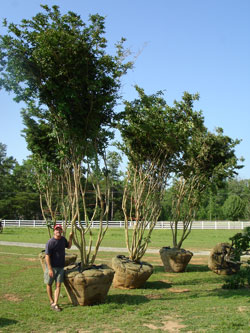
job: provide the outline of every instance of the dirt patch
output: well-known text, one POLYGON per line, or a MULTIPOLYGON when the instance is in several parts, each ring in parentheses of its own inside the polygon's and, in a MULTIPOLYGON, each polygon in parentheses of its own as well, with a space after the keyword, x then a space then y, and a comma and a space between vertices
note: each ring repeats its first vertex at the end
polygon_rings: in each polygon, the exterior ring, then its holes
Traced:
POLYGON ((14 302, 20 302, 21 300, 17 295, 13 294, 4 294, 3 297, 4 298, 9 301, 14 302))
POLYGON ((176 276, 176 273, 168 273, 164 272, 164 276, 167 277, 171 277, 176 276))
POLYGON ((33 258, 23 258, 23 260, 33 262, 39 261, 39 259, 33 258))
POLYGON ((161 322, 162 326, 157 326, 153 324, 146 324, 142 325, 145 326, 152 330, 160 330, 170 332, 176 332, 174 333, 181 331, 179 330, 186 327, 186 325, 182 325, 181 322, 170 317, 164 317, 164 321, 161 322))
POLYGON ((168 280, 161 280, 158 282, 161 282, 171 284, 172 282, 168 280))
POLYGON ((242 306, 238 307, 238 309, 239 312, 244 312, 248 311, 249 307, 245 306, 242 306))
POLYGON ((183 289, 169 288, 168 291, 174 293, 181 293, 190 292, 190 289, 183 289))
POLYGON ((159 256, 159 258, 157 257, 151 257, 147 256, 145 259, 147 260, 145 261, 152 263, 150 262, 158 263, 162 263, 162 262, 159 256))

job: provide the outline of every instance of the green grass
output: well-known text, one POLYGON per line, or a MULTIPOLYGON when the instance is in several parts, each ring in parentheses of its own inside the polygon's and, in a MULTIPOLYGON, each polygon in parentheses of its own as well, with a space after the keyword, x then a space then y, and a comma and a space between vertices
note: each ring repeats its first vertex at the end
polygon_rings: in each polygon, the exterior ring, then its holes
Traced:
MULTIPOLYGON (((13 246, 0 246, 0 332, 64 332, 68 333, 103 332, 160 332, 175 328, 181 332, 249 332, 250 328, 249 312, 250 304, 250 289, 228 290, 222 289, 224 278, 213 273, 207 267, 207 256, 193 256, 186 273, 174 274, 164 272, 160 258, 158 254, 146 254, 143 259, 154 265, 154 272, 143 288, 135 290, 121 290, 111 287, 105 304, 90 307, 72 306, 69 301, 63 287, 61 292, 60 303, 63 309, 62 313, 55 313, 50 310, 46 293, 41 266, 38 257, 39 249, 13 246)), ((193 230, 189 237, 184 244, 185 248, 193 250, 202 250, 211 249, 217 242, 228 241, 229 237, 235 234, 238 230, 193 230)), ((0 240, 39 243, 46 243, 48 236, 46 229, 30 228, 6 228, 0 236, 0 240)), ((109 229, 101 246, 125 247, 123 229, 109 229)), ((157 248, 171 244, 171 230, 154 230, 150 247, 157 248)), ((120 253, 108 252, 98 252, 97 263, 104 262, 111 265, 112 257, 120 253)))
MULTIPOLYGON (((239 230, 193 230, 184 243, 183 247, 190 250, 210 250, 216 243, 228 241, 229 237, 233 236, 239 230)), ((17 228, 5 228, 3 233, 0 236, 0 240, 4 241, 23 242, 38 243, 45 244, 49 238, 48 233, 46 228, 17 228)), ((124 229, 114 229, 109 228, 102 243, 102 246, 107 247, 125 247, 124 229)), ((152 237, 148 248, 160 248, 163 246, 172 246, 172 241, 171 230, 153 230, 152 237)), ((94 228, 94 236, 96 237, 98 230, 94 228)))
MULTIPOLYGON (((75 307, 70 304, 63 287, 60 299, 60 303, 63 309, 62 313, 55 313, 50 310, 43 280, 43 274, 38 258, 38 249, 0 246, 0 332, 77 332, 81 333, 86 332, 161 332, 172 327, 179 327, 179 332, 249 332, 249 324, 250 290, 246 289, 238 290, 222 290, 223 278, 209 271, 207 267, 207 257, 193 257, 186 273, 178 274, 165 273, 158 254, 147 254, 144 259, 154 265, 154 272, 143 288, 135 290, 121 290, 111 287, 105 304, 88 307, 75 307)), ((115 254, 107 252, 99 252, 97 263, 103 262, 110 263, 111 259, 115 254)))

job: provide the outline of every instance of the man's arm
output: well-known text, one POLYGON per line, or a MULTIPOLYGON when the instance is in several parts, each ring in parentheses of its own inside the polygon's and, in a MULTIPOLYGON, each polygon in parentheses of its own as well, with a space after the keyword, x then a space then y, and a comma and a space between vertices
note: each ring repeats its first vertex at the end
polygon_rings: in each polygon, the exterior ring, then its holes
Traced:
POLYGON ((66 248, 70 249, 72 245, 73 233, 74 235, 73 230, 71 233, 70 231, 68 243, 68 247, 66 248))
POLYGON ((46 254, 45 256, 45 260, 48 268, 49 276, 52 277, 53 277, 53 270, 51 265, 50 256, 46 254))

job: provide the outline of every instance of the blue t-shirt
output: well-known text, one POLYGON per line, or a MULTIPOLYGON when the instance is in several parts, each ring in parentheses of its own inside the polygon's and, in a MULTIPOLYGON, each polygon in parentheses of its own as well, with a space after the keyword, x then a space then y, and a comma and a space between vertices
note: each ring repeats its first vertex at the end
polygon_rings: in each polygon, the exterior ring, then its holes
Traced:
POLYGON ((50 256, 51 266, 54 267, 64 267, 65 265, 65 248, 68 248, 68 242, 65 237, 62 236, 60 239, 55 239, 54 237, 50 239, 49 240, 46 245, 45 252, 45 254, 50 256))

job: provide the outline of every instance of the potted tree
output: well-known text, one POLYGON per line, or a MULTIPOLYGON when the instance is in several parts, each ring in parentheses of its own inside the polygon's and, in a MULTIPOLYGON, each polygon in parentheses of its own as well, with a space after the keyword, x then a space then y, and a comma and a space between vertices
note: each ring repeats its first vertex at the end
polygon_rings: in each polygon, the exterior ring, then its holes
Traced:
POLYGON ((125 182, 122 205, 125 222, 125 236, 129 257, 119 255, 113 258, 112 265, 115 271, 113 286, 121 288, 137 288, 143 285, 153 271, 153 267, 148 263, 141 261, 147 249, 151 235, 161 211, 161 203, 165 189, 173 171, 178 167, 182 153, 192 132, 194 127, 199 125, 202 121, 199 113, 194 113, 187 105, 194 96, 184 95, 182 106, 169 107, 159 92, 153 95, 146 95, 143 89, 136 86, 139 97, 132 102, 125 102, 125 108, 123 121, 119 127, 124 143, 121 148, 129 160, 125 182), (132 227, 131 234, 129 228, 132 227))
MULTIPOLYGON (((57 217, 53 215, 48 203, 53 201, 54 210, 64 211, 65 215, 74 232, 74 243, 79 250, 80 265, 66 271, 65 284, 73 304, 87 305, 103 301, 111 283, 114 273, 112 269, 103 265, 95 268, 94 263, 99 247, 107 229, 107 219, 109 208, 109 187, 108 174, 105 164, 105 150, 112 135, 112 123, 116 115, 114 108, 120 86, 120 78, 132 66, 131 62, 124 62, 125 51, 123 47, 124 39, 116 45, 117 53, 113 56, 106 53, 107 42, 104 36, 104 18, 98 15, 90 15, 90 25, 86 25, 77 14, 70 12, 62 16, 57 5, 50 7, 43 5, 43 12, 39 13, 30 20, 22 20, 20 25, 4 23, 9 32, 1 38, 0 54, 1 68, 0 86, 15 93, 15 100, 25 102, 26 106, 22 112, 26 127, 25 134, 29 147, 34 157, 36 171, 42 182, 41 192, 48 194, 46 200, 53 221, 57 217), (93 245, 92 222, 99 212, 100 225, 95 247, 93 245), (106 283, 105 287, 89 294, 87 290, 97 288, 95 283, 99 278, 106 283), (89 210, 86 203, 91 190, 94 202, 93 209, 89 210), (56 188, 59 200, 52 201, 52 191, 56 188), (34 135, 40 130, 41 136, 34 135), (49 153, 44 153, 47 147, 49 153), (100 167, 102 160, 104 168, 100 167)), ((98 281, 98 285, 105 284, 98 281)))
POLYGON ((190 233, 192 228, 192 223, 204 193, 208 188, 215 189, 223 184, 223 180, 236 174, 235 170, 240 167, 234 152, 234 148, 239 142, 239 140, 233 140, 227 136, 224 136, 222 129, 218 129, 215 134, 209 132, 205 127, 200 127, 193 135, 190 139, 189 143, 183 156, 183 164, 179 170, 173 184, 172 193, 172 217, 171 226, 173 243, 173 247, 163 247, 160 251, 160 255, 164 265, 165 271, 170 272, 184 272, 188 263, 192 257, 192 253, 182 248, 183 243, 190 233))

